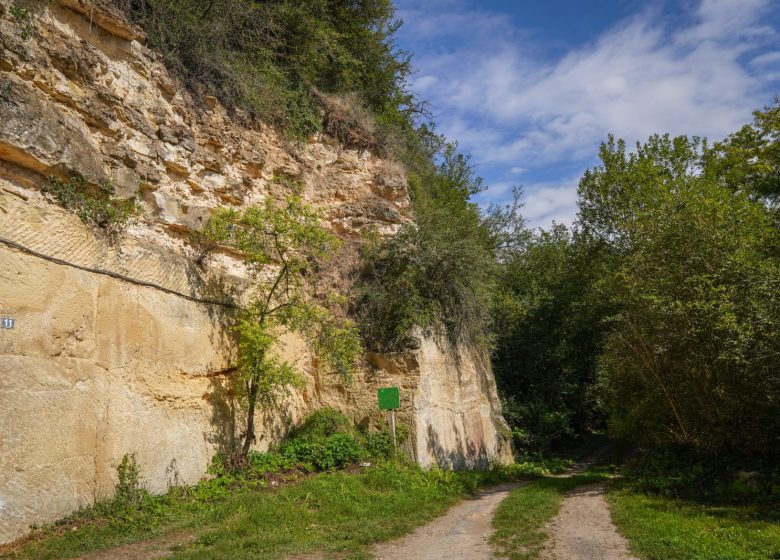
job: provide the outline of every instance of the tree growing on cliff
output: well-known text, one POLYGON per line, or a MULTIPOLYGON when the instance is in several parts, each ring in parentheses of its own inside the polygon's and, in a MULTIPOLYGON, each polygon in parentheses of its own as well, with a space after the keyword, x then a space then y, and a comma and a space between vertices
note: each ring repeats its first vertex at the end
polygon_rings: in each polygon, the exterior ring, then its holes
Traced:
POLYGON ((313 351, 345 381, 350 379, 362 349, 358 332, 352 321, 337 315, 313 298, 311 280, 318 261, 333 253, 339 239, 320 225, 321 214, 303 203, 298 194, 293 194, 281 205, 268 200, 264 206, 248 208, 242 211, 226 208, 218 209, 211 218, 203 233, 205 239, 230 248, 242 255, 252 281, 242 298, 243 304, 235 327, 238 339, 238 373, 246 409, 246 428, 242 438, 241 456, 246 456, 255 440, 255 412, 258 404, 272 405, 289 393, 291 388, 301 384, 299 373, 278 355, 279 337, 284 332, 295 332, 303 336, 313 351))

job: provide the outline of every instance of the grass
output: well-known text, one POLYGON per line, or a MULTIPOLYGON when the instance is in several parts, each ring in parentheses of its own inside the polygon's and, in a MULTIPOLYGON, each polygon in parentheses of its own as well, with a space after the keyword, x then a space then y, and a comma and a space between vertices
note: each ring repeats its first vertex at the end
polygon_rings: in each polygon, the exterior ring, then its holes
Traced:
POLYGON ((544 530, 545 524, 557 514, 566 493, 578 486, 603 480, 608 476, 604 471, 594 469, 581 474, 565 478, 554 478, 548 477, 533 481, 515 490, 499 505, 493 520, 494 533, 490 539, 496 549, 497 556, 514 560, 529 560, 537 558, 542 549, 547 536, 544 530))
POLYGON ((651 560, 759 560, 780 559, 780 526, 776 511, 774 518, 751 506, 728 506, 704 504, 635 492, 625 487, 615 486, 607 495, 613 518, 620 531, 630 542, 632 552, 642 559, 651 560))
MULTIPOLYGON (((37 530, 23 547, 0 554, 0 558, 56 560, 163 536, 175 560, 280 559, 315 553, 342 559, 368 559, 374 543, 396 538, 427 522, 479 488, 505 481, 534 478, 512 492, 500 505, 493 520, 495 532, 491 539, 499 557, 515 560, 537 559, 546 539, 545 524, 557 513, 566 494, 578 486, 609 479, 615 472, 615 465, 595 467, 569 478, 549 477, 551 472, 561 472, 571 461, 557 460, 522 463, 485 472, 427 471, 406 462, 388 461, 363 469, 352 466, 346 471, 310 474, 298 468, 285 472, 266 471, 267 465, 256 465, 254 475, 222 473, 193 487, 176 487, 164 496, 150 496, 143 491, 138 500, 114 499, 74 513, 56 525, 37 530), (188 535, 188 539, 176 538, 177 534, 188 535)), ((668 497, 648 495, 632 487, 626 478, 609 484, 607 496, 617 528, 628 538, 633 554, 645 560, 780 560, 780 516, 765 507, 706 504, 668 497)))
POLYGON ((123 508, 101 505, 76 513, 58 525, 41 530, 21 549, 0 556, 4 558, 49 560, 73 557, 87 553, 182 531, 196 535, 194 543, 177 546, 171 558, 179 560, 214 559, 273 559, 314 552, 322 552, 352 559, 370 558, 370 548, 376 542, 397 537, 430 520, 479 487, 541 473, 549 473, 549 466, 528 463, 486 472, 459 472, 421 469, 415 465, 388 462, 353 473, 343 471, 305 476, 294 482, 272 488, 260 481, 244 481, 222 477, 194 487, 175 489, 164 497, 145 496, 140 506, 123 508))

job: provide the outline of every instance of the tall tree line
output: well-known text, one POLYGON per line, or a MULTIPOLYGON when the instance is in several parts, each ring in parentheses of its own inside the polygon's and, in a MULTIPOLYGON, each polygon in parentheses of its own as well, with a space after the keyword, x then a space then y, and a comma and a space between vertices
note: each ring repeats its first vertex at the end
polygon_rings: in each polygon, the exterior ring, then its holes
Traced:
POLYGON ((584 174, 579 185, 579 215, 571 230, 561 226, 533 234, 528 242, 501 263, 499 290, 495 301, 496 341, 493 360, 518 448, 526 452, 539 451, 601 427, 635 441, 679 444, 701 450, 762 453, 780 444, 780 229, 780 103, 756 112, 754 121, 715 145, 694 137, 653 136, 632 151, 611 136, 600 148, 600 164, 584 174))

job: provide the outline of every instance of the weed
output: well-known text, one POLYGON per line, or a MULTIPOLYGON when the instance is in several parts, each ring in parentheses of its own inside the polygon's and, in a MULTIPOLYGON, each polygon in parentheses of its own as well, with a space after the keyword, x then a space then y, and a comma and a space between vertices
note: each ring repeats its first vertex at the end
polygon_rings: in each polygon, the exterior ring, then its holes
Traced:
POLYGON ((138 506, 143 498, 144 492, 141 485, 140 469, 137 463, 135 454, 124 454, 121 462, 117 468, 118 474, 118 483, 116 487, 115 498, 119 503, 129 506, 138 506))
POLYGON ((26 41, 27 39, 31 38, 34 32, 34 28, 32 24, 32 13, 30 8, 16 4, 15 4, 10 7, 10 13, 21 29, 21 38, 26 41))
POLYGON ((277 171, 273 173, 272 182, 287 188, 292 194, 299 195, 302 193, 303 186, 303 182, 299 179, 288 173, 280 171, 277 171))
POLYGON ((43 192, 51 196, 60 206, 76 214, 86 224, 93 227, 99 228, 112 238, 118 235, 130 224, 133 217, 138 214, 139 208, 136 199, 120 199, 114 196, 114 186, 109 182, 102 182, 96 186, 89 184, 83 176, 73 175, 66 181, 54 176, 49 177, 48 182, 41 186, 43 192))

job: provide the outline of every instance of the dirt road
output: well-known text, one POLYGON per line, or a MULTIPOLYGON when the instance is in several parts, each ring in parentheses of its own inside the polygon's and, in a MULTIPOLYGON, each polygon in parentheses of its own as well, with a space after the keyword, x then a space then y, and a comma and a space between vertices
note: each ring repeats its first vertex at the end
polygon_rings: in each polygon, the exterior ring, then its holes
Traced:
POLYGON ((568 494, 562 504, 559 513, 546 527, 545 532, 550 536, 541 557, 544 560, 637 560, 628 551, 627 541, 617 530, 612 520, 608 506, 604 498, 604 483, 580 486, 568 494))
POLYGON ((377 560, 455 560, 459 559, 478 560, 488 560, 493 558, 493 551, 488 541, 492 531, 491 521, 498 505, 519 483, 501 485, 481 493, 451 508, 446 514, 403 538, 377 546, 374 552, 377 560))

